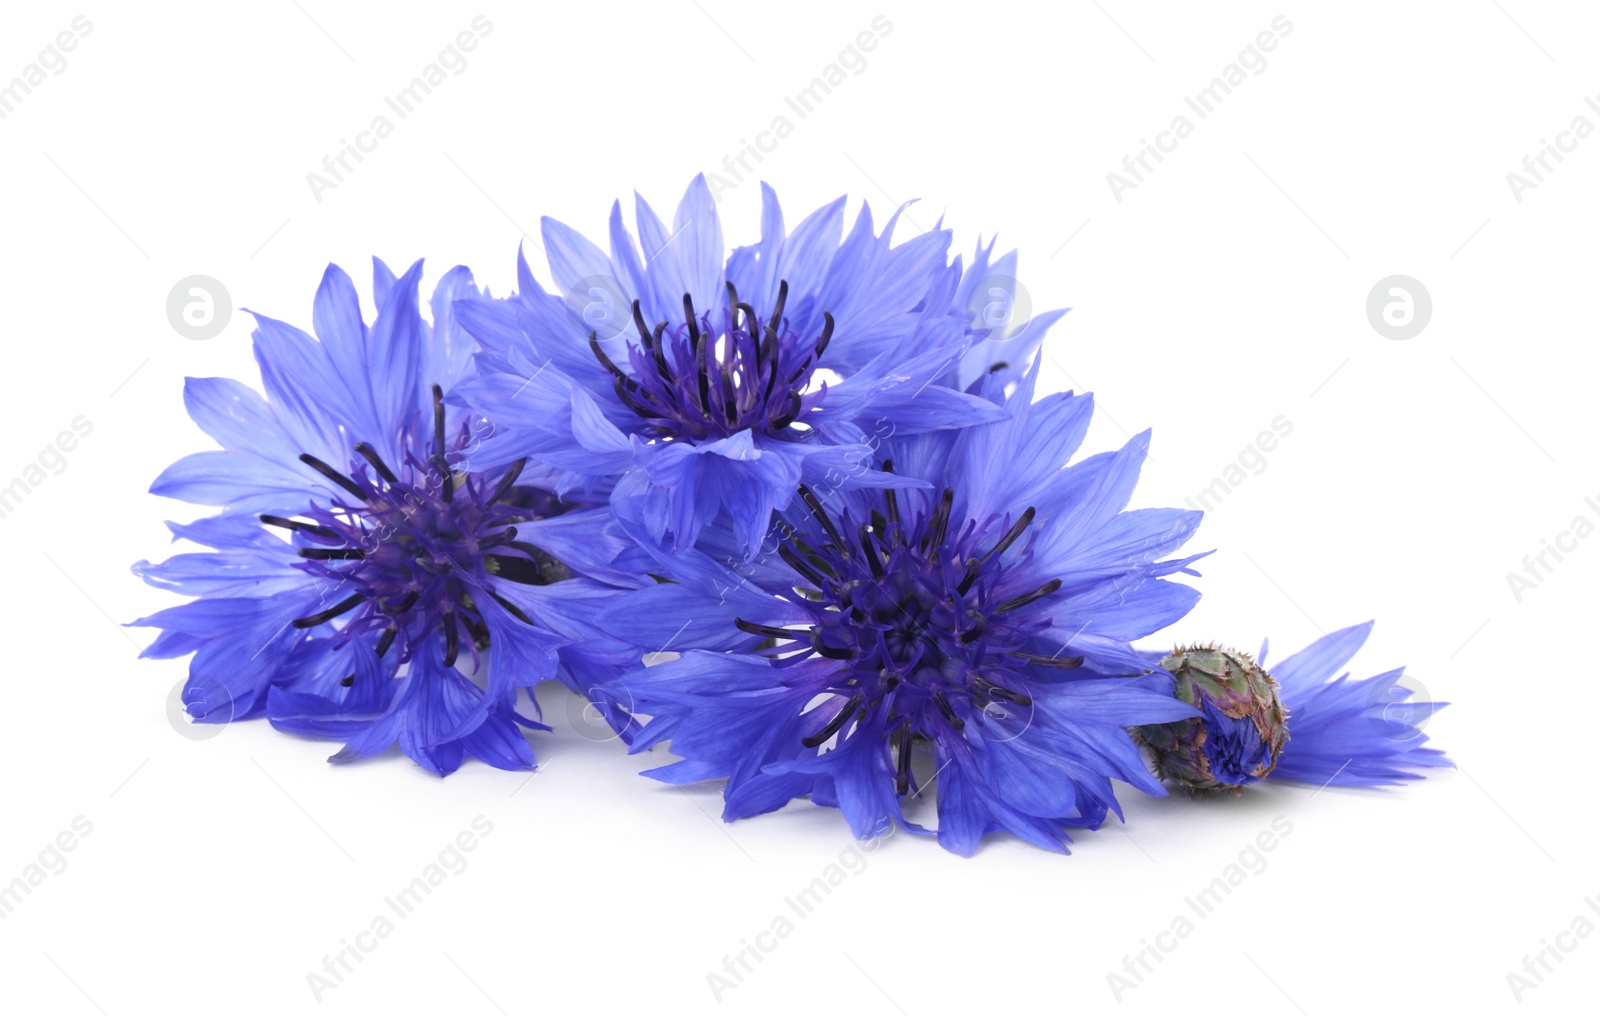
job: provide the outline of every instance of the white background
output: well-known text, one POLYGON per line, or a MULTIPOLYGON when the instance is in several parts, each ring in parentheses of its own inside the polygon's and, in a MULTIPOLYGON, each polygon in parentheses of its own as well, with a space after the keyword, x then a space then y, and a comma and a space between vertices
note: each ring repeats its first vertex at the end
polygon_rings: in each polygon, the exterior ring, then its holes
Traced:
MULTIPOLYGON (((179 735, 165 711, 185 661, 136 661, 151 633, 114 626, 175 602, 129 575, 129 563, 170 553, 161 520, 195 513, 144 493, 164 464, 209 444, 182 413, 184 375, 255 377, 244 313, 208 342, 179 337, 164 313, 172 284, 196 272, 220 279, 239 304, 308 326, 313 289, 331 259, 365 282, 372 253, 398 267, 426 254, 429 281, 461 262, 502 293, 512 289, 516 245, 548 214, 600 238, 611 201, 638 189, 669 211, 686 183, 786 113, 795 127, 758 169, 779 191, 791 220, 845 191, 883 214, 916 196, 903 236, 944 218, 967 253, 981 231, 1016 249, 1034 307, 1074 307, 1049 338, 1044 385, 1099 393, 1093 451, 1151 425, 1157 435, 1136 503, 1174 506, 1199 493, 1279 414, 1295 429, 1201 526, 1203 602, 1159 640, 1273 641, 1277 657, 1336 627, 1378 617, 1360 675, 1405 663, 1432 696, 1454 702, 1428 730, 1462 767, 1388 793, 1268 786, 1232 803, 1126 797, 1128 824, 1082 835, 1067 858, 998 838, 968 861, 904 834, 885 843, 719 1004, 745 1012, 1102 1011, 1497 1011, 1518 1005, 1506 977, 1600 896, 1589 793, 1596 691, 1589 647, 1600 540, 1585 541, 1519 602, 1506 578, 1600 499, 1593 438, 1595 218, 1600 139, 1587 139, 1518 203, 1505 177, 1578 115, 1600 87, 1595 10, 1526 0, 1424 6, 1039 4, 737 5, 733 3, 400 5, 270 1, 252 5, 8 5, 0 38, 0 81, 19 71, 81 12, 94 30, 0 125, 0 279, 7 307, 0 486, 82 414, 94 431, 0 526, 6 645, 0 732, 0 882, 10 881, 81 814, 94 830, 0 925, 0 1002, 8 1012, 572 1011, 686 1012, 718 1008, 706 979, 852 843, 838 813, 806 806, 726 827, 715 787, 681 792, 633 776, 643 761, 571 731, 564 694, 543 696, 558 731, 535 737, 542 768, 533 778, 472 763, 442 782, 397 755, 341 769, 323 762, 333 747, 246 723, 205 741, 179 735), (481 12, 494 28, 453 76, 319 204, 305 179, 481 12), (306 980, 478 816, 494 826, 468 861, 319 1003, 306 980), (1144 182, 1115 201, 1106 179, 1282 13, 1293 32, 1144 182), (1255 873, 1120 1002, 1106 981, 1280 815, 1294 827, 1255 873), (1427 286, 1434 316, 1414 339, 1385 339, 1366 319, 1367 291, 1396 272, 1427 286), (784 105, 881 13, 894 25, 866 62, 802 122, 784 105)), ((1521 998, 1526 1011, 1575 1012, 1597 993, 1598 934, 1521 998)), ((755 238, 759 188, 747 180, 721 202, 730 240, 755 238)))

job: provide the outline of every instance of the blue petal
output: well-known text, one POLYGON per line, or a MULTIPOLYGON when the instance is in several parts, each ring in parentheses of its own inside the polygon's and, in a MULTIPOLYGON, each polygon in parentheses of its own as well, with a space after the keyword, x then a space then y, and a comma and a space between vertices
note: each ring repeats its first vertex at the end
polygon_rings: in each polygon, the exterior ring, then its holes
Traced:
POLYGON ((1453 765, 1442 752, 1429 747, 1421 726, 1446 703, 1413 701, 1411 690, 1399 685, 1403 668, 1365 679, 1353 680, 1346 674, 1330 681, 1331 675, 1345 665, 1370 634, 1371 622, 1329 634, 1270 670, 1279 681, 1281 697, 1290 717, 1290 738, 1270 778, 1322 785, 1377 787, 1422 777, 1416 770, 1453 765))
POLYGON ((190 377, 185 379, 184 402, 191 419, 223 448, 252 454, 273 462, 293 461, 300 452, 285 441, 279 421, 264 398, 251 388, 231 379, 190 377))
POLYGON ((673 224, 674 235, 668 246, 682 288, 673 290, 673 295, 682 292, 690 295, 698 313, 720 307, 726 298, 723 289, 723 237, 715 200, 704 177, 701 173, 692 180, 676 211, 673 224))
POLYGON ((183 697, 191 717, 204 722, 227 722, 256 715, 263 705, 268 688, 290 649, 304 634, 290 625, 290 620, 309 612, 305 596, 287 594, 263 598, 212 598, 169 609, 133 623, 142 626, 157 626, 184 633, 196 647, 183 697))
POLYGON ((1169 581, 1136 576, 1096 585, 1078 594, 1047 598, 1028 606, 1050 615, 1049 635, 1073 641, 1080 635, 1101 635, 1129 641, 1150 635, 1183 617, 1199 599, 1199 592, 1190 587, 1169 581))
MULTIPOLYGON (((426 345, 419 378, 423 384, 437 383, 448 391, 468 373, 476 344, 470 335, 457 319, 455 307, 479 296, 470 268, 458 265, 444 275, 436 285, 430 304, 433 320, 431 332, 432 341, 426 345)), ((427 393, 418 393, 425 398, 427 393)))
POLYGON ((341 430, 355 422, 359 414, 352 411, 352 394, 329 360, 324 348, 301 330, 256 313, 257 328, 253 334, 255 356, 270 403, 278 410, 277 416, 288 442, 301 453, 309 453, 328 461, 343 458, 341 430))
POLYGON ((387 449, 396 461, 401 458, 400 432, 415 419, 418 411, 417 394, 422 383, 418 375, 423 359, 424 332, 418 302, 418 287, 424 263, 419 260, 397 281, 379 310, 368 340, 369 372, 382 371, 383 384, 375 386, 374 397, 379 434, 366 439, 381 451, 387 449))
POLYGON ((326 354, 347 390, 350 422, 358 433, 378 435, 384 431, 373 387, 381 381, 374 368, 380 365, 369 362, 368 335, 354 284, 346 273, 336 265, 329 264, 325 272, 313 304, 313 326, 326 354))
POLYGON ((1110 519, 1093 540, 1080 543, 1061 541, 1052 548, 1054 552, 1040 557, 1037 567, 1040 571, 1071 576, 1074 584, 1120 576, 1141 565, 1152 563, 1175 550, 1188 540, 1204 517, 1202 512, 1177 509, 1141 509, 1122 513, 1110 519))
POLYGON ((1287 694, 1313 690, 1331 678, 1354 657, 1369 637, 1375 622, 1370 621, 1339 630, 1325 636, 1271 668, 1272 674, 1287 694))
POLYGON ((226 507, 239 512, 269 512, 283 510, 293 514, 303 510, 309 497, 318 489, 330 499, 333 495, 327 484, 319 484, 297 478, 289 469, 253 455, 226 451, 205 451, 191 454, 168 466, 150 487, 150 493, 196 504, 226 507))
POLYGON ((380 309, 386 305, 396 281, 395 275, 388 265, 375 255, 372 259, 373 273, 373 286, 375 306, 380 309))
POLYGON ((614 201, 609 221, 609 232, 611 261, 618 271, 618 281, 625 291, 640 302, 642 309, 657 307, 657 299, 632 237, 624 227, 621 203, 614 201))
POLYGON ((573 229, 556 220, 546 217, 541 219, 541 233, 553 280, 561 293, 566 294, 578 291, 580 283, 597 277, 612 278, 617 274, 605 252, 573 229))

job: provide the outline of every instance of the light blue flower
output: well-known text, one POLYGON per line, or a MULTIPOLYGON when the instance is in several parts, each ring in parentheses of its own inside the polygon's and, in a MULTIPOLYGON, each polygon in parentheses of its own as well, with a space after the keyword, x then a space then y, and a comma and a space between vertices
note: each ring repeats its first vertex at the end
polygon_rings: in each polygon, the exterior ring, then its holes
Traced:
POLYGON ((478 293, 465 267, 447 272, 433 295, 431 326, 419 308, 420 260, 400 278, 374 261, 375 321, 368 327, 349 276, 330 265, 313 304, 315 336, 260 314, 253 342, 267 396, 233 380, 188 378, 184 396, 191 417, 223 447, 182 458, 154 481, 152 493, 222 509, 220 515, 171 527, 174 536, 212 549, 133 567, 148 582, 197 599, 133 622, 163 629, 143 655, 160 658, 193 655, 184 701, 195 720, 225 722, 265 714, 281 729, 345 740, 334 761, 370 755, 394 745, 434 773, 451 773, 468 753, 501 768, 531 767, 534 757, 519 728, 541 725, 516 711, 517 690, 557 676, 582 692, 639 659, 587 621, 602 603, 641 581, 609 565, 624 543, 603 504, 587 506, 556 497, 549 474, 517 460, 489 473, 465 465, 487 426, 473 413, 446 405, 442 395, 468 371, 473 344, 457 324, 452 307, 478 293), (470 661, 481 684, 457 669, 470 661))
POLYGON ((670 554, 643 546, 652 570, 673 581, 626 595, 604 613, 599 623, 643 648, 682 650, 679 659, 636 671, 607 687, 650 717, 633 750, 665 743, 683 760, 648 773, 671 784, 726 778, 724 817, 730 820, 771 811, 802 795, 840 809, 858 838, 880 834, 893 822, 913 829, 901 805, 931 784, 913 772, 913 760, 925 753, 937 787, 938 840, 954 853, 972 854, 986 834, 1000 829, 1051 850, 1063 850, 1069 826, 1097 826, 1116 805, 1112 780, 1162 795, 1125 728, 1193 717, 1195 709, 1173 698, 1172 681, 1130 646, 1186 614, 1199 594, 1166 576, 1188 571, 1195 558, 1168 559, 1192 534, 1201 513, 1174 509, 1125 510, 1147 450, 1148 432, 1117 451, 1068 464, 1089 427, 1092 397, 1065 393, 1032 402, 1035 369, 1007 400, 999 377, 976 385, 999 417, 973 426, 891 438, 873 461, 877 472, 921 480, 919 488, 804 488, 764 558, 730 571, 725 547, 670 554))
POLYGON ((953 429, 1000 418, 998 408, 964 390, 996 356, 1028 357, 1057 313, 1043 314, 986 350, 993 329, 977 328, 965 303, 979 271, 990 277, 989 250, 981 248, 974 272, 947 258, 951 234, 938 226, 896 246, 890 242, 900 211, 878 233, 865 206, 846 236, 842 197, 788 228, 774 192, 764 186, 760 240, 727 253, 716 205, 703 178, 694 179, 668 227, 641 197, 636 203, 637 242, 624 226, 620 202, 611 209, 609 253, 558 221, 543 219, 541 234, 557 292, 546 292, 519 258, 519 294, 503 301, 465 301, 456 309, 464 325, 481 343, 482 377, 462 383, 453 397, 496 421, 498 428, 472 456, 476 468, 492 470, 524 457, 562 472, 558 490, 601 491, 643 523, 642 536, 682 549, 718 518, 731 527, 745 555, 755 556, 775 510, 787 509, 801 483, 848 489, 906 484, 867 465, 888 438, 953 429))

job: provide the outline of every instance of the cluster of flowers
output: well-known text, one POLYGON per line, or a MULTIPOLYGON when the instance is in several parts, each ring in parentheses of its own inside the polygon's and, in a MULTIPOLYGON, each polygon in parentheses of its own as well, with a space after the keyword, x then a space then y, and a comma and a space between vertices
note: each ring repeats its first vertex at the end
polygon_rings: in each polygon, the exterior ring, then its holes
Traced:
POLYGON ((460 266, 442 276, 423 315, 420 260, 399 277, 375 260, 370 323, 347 273, 330 265, 312 304, 313 334, 257 313, 254 349, 266 395, 233 380, 189 378, 184 395, 191 418, 222 447, 184 457, 161 474, 151 492, 222 510, 171 532, 210 550, 134 566, 145 581, 195 598, 134 623, 161 629, 144 656, 192 658, 184 700, 194 721, 226 722, 264 716, 276 729, 342 741, 335 763, 398 748, 432 773, 450 774, 470 755, 507 770, 535 764, 526 729, 543 730, 531 688, 553 678, 585 697, 633 752, 668 743, 677 760, 645 774, 671 784, 724 779, 727 820, 773 811, 800 797, 839 809, 858 838, 913 824, 902 806, 936 786, 938 842, 966 856, 995 830, 1061 852, 1072 827, 1097 827, 1118 806, 1112 780, 1158 795, 1165 780, 1200 794, 1234 790, 1265 777, 1370 787, 1416 776, 1415 769, 1449 764, 1417 728, 1438 704, 1410 702, 1396 671, 1366 680, 1332 679, 1366 638, 1366 625, 1334 633, 1273 668, 1232 650, 1198 646, 1163 657, 1132 645, 1184 616, 1200 594, 1178 581, 1201 555, 1175 557, 1202 513, 1175 509, 1125 510, 1150 440, 1146 431, 1119 450, 1071 461, 1089 426, 1093 397, 1069 392, 1034 398, 1040 341, 1060 311, 994 329, 968 309, 980 279, 1015 278, 1015 256, 981 246, 965 268, 942 227, 895 246, 865 208, 846 234, 843 197, 788 229, 774 193, 764 187, 760 241, 727 253, 710 189, 695 179, 669 226, 640 198, 636 240, 613 205, 608 251, 548 218, 541 232, 556 292, 547 292, 519 257, 517 295, 494 299, 460 266), (623 293, 615 315, 587 294, 623 293))

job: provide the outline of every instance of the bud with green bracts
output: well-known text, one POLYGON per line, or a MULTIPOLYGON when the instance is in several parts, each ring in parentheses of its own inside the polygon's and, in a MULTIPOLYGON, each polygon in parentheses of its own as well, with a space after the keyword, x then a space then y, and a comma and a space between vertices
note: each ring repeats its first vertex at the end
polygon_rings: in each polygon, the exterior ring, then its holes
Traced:
POLYGON ((1174 650, 1160 665, 1175 676, 1175 697, 1200 709, 1201 716, 1174 722, 1134 728, 1134 736, 1147 752, 1156 775, 1199 796, 1224 793, 1240 794, 1245 785, 1262 779, 1273 771, 1288 739, 1287 714, 1280 699, 1276 681, 1246 653, 1213 645, 1174 650))

